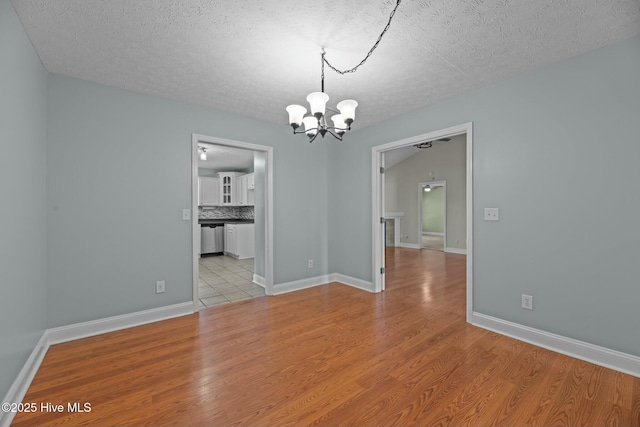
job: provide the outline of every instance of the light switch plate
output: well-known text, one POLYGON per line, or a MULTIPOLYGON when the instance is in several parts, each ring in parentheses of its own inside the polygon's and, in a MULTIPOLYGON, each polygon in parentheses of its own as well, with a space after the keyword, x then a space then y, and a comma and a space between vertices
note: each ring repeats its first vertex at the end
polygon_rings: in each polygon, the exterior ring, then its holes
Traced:
POLYGON ((191 216, 190 209, 183 209, 182 212, 182 220, 183 220, 187 221, 191 219, 191 216))
POLYGON ((499 208, 485 208, 484 211, 484 220, 487 221, 498 221, 499 219, 499 208))

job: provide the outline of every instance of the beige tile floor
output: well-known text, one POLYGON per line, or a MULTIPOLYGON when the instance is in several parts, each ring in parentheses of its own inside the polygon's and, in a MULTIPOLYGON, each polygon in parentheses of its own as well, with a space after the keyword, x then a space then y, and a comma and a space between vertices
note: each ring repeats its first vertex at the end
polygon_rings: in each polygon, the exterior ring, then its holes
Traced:
POLYGON ((264 288, 253 283, 254 258, 240 260, 224 255, 202 256, 199 261, 199 308, 203 308, 248 299, 265 295, 264 288))

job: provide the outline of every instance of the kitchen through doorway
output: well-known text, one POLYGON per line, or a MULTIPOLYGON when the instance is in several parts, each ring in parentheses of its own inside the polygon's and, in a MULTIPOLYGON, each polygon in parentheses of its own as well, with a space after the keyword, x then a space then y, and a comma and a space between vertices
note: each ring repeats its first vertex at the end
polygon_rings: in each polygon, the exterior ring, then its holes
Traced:
POLYGON ((273 278, 273 207, 272 203, 273 185, 273 151, 271 147, 194 134, 192 138, 192 206, 194 214, 192 222, 193 244, 192 248, 193 264, 193 291, 194 311, 204 308, 272 294, 273 278))

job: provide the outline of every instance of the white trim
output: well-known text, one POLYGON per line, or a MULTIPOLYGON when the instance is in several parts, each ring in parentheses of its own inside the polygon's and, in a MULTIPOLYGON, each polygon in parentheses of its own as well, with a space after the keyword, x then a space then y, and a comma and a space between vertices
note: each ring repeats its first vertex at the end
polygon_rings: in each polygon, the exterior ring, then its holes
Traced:
POLYGON ((362 290, 374 293, 373 283, 371 282, 338 273, 334 273, 329 275, 330 282, 336 282, 362 290))
POLYGON ((398 246, 405 248, 414 249, 421 249, 421 245, 417 244, 409 243, 402 243, 398 246))
POLYGON ((199 260, 201 256, 201 243, 198 205, 199 195, 198 164, 198 140, 195 135, 192 135, 192 154, 191 171, 192 191, 191 210, 192 214, 191 218, 192 232, 192 288, 193 300, 192 302, 194 311, 199 310, 199 260))
POLYGON ((116 316, 85 322, 54 328, 47 330, 48 334, 48 344, 51 345, 66 342, 128 328, 182 316, 192 314, 198 310, 193 311, 193 306, 191 302, 186 302, 132 313, 116 316))
MULTIPOLYGON (((197 203, 198 143, 207 143, 234 147, 266 153, 265 190, 265 246, 264 250, 265 258, 265 275, 263 284, 266 295, 274 295, 273 274, 273 266, 274 262, 273 247, 274 238, 273 225, 273 147, 203 135, 193 133, 192 140, 192 212, 197 213, 198 209, 197 203)), ((198 293, 199 281, 199 272, 198 255, 200 250, 198 243, 199 226, 196 213, 192 217, 192 271, 193 303, 194 311, 198 311, 199 297, 198 293)))
POLYGON ((265 278, 261 276, 255 274, 254 273, 252 282, 259 286, 263 287, 264 289, 265 285, 265 278))
POLYGON ((466 280, 467 298, 466 296, 467 321, 471 322, 473 310, 473 122, 463 124, 432 132, 372 147, 371 177, 372 181, 372 217, 372 229, 372 281, 376 292, 383 291, 383 279, 380 270, 384 263, 381 238, 378 233, 379 227, 379 219, 382 213, 381 199, 383 196, 381 192, 383 177, 380 176, 379 169, 382 165, 384 152, 398 148, 410 146, 426 140, 433 140, 462 134, 466 134, 466 212, 467 224, 466 235, 467 241, 466 280))
POLYGON ((452 248, 448 247, 444 249, 444 252, 449 253, 465 255, 467 255, 467 251, 466 249, 452 248))
POLYGON ((318 276, 274 285, 274 291, 273 295, 278 295, 282 294, 296 291, 317 286, 321 286, 330 282, 330 275, 321 275, 323 276, 318 276))
MULTIPOLYGON (((17 403, 22 402, 25 395, 42 362, 49 347, 48 336, 48 331, 45 331, 34 348, 12 385, 9 389, 2 402, 17 403)), ((0 411, 0 427, 9 427, 16 413, 0 411)))
POLYGON ((279 295, 300 290, 328 284, 332 282, 336 282, 362 290, 370 292, 374 292, 373 285, 372 283, 361 279, 337 273, 333 273, 331 274, 318 276, 274 285, 274 295, 279 295))
POLYGON ((622 372, 640 378, 640 357, 584 342, 508 321, 479 313, 473 312, 471 321, 473 325, 541 347, 579 359, 622 372))
POLYGON ((424 236, 426 235, 435 236, 439 236, 444 237, 445 234, 444 233, 432 232, 422 232, 423 237, 424 236))
POLYGON ((466 272, 467 293, 466 297, 467 321, 469 323, 473 313, 473 175, 473 125, 471 122, 466 124, 466 159, 467 163, 466 168, 466 234, 466 249, 467 247, 466 272))

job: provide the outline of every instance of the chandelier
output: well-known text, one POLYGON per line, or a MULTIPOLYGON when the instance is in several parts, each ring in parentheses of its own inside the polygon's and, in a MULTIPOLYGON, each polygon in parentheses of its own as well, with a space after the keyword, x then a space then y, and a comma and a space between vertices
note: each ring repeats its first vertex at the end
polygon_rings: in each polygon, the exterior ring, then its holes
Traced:
POLYGON ((289 122, 294 134, 307 134, 310 143, 314 141, 319 134, 323 137, 328 133, 341 142, 346 131, 351 130, 351 125, 355 119, 355 112, 358 102, 352 99, 347 99, 336 104, 339 111, 326 108, 326 104, 330 97, 324 91, 324 68, 326 63, 334 71, 339 74, 353 73, 366 62, 378 45, 390 26, 393 17, 402 0, 397 0, 396 5, 391 13, 387 24, 375 43, 361 62, 353 68, 346 70, 340 70, 333 66, 325 57, 326 53, 323 46, 321 52, 321 92, 311 92, 306 99, 310 106, 310 115, 305 116, 307 109, 300 105, 294 104, 286 107, 289 117, 289 122), (331 115, 332 127, 327 123, 326 109, 337 114, 331 115), (298 130, 301 126, 305 126, 303 130, 298 130))
POLYGON ((326 104, 330 97, 324 91, 324 76, 325 52, 323 47, 321 54, 321 92, 311 92, 306 99, 310 105, 311 115, 304 116, 307 112, 306 108, 300 105, 290 105, 285 108, 289 115, 289 122, 292 127, 295 134, 305 133, 309 137, 311 143, 320 134, 323 138, 327 132, 340 141, 345 132, 349 129, 355 118, 355 110, 358 104, 356 100, 350 99, 344 100, 337 104, 338 111, 331 110, 338 114, 330 116, 334 126, 327 125, 326 110, 326 104), (304 131, 296 131, 301 125, 304 125, 304 131))

